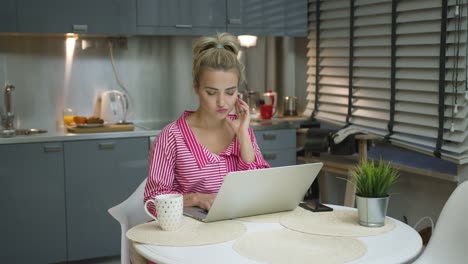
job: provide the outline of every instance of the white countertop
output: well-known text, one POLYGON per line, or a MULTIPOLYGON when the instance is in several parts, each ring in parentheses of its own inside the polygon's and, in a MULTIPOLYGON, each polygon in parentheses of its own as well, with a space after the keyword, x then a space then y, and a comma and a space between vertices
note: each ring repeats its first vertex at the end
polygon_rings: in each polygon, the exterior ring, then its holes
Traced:
MULTIPOLYGON (((47 133, 40 134, 10 137, 11 138, 4 137, 0 137, 0 144, 10 144, 25 143, 46 142, 69 141, 83 140, 104 139, 137 137, 150 137, 158 135, 163 127, 170 123, 169 121, 158 121, 154 122, 145 122, 135 123, 135 130, 133 131, 118 132, 98 133, 83 133, 77 134, 64 132, 66 130, 52 131, 49 130, 47 133)), ((252 130, 265 130, 295 128, 299 126, 298 124, 307 120, 306 118, 296 117, 290 118, 276 118, 269 120, 252 120, 251 124, 252 130)))
POLYGON ((0 145, 3 144, 31 143, 42 142, 70 141, 84 140, 103 139, 121 138, 142 137, 150 137, 158 135, 163 127, 154 126, 151 128, 144 127, 136 124, 134 131, 117 132, 97 133, 79 133, 81 134, 68 133, 64 131, 49 131, 46 133, 31 135, 27 135, 23 136, 19 135, 14 137, 6 138, 0 138, 0 145))

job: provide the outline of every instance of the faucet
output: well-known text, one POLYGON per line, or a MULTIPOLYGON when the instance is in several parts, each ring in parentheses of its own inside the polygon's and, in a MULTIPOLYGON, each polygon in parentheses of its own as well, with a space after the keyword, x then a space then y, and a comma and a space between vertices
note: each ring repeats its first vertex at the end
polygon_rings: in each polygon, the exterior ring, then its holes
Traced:
POLYGON ((5 113, 1 113, 1 111, 0 110, 1 121, 2 125, 5 130, 14 130, 14 115, 12 107, 12 91, 13 91, 15 87, 14 86, 10 84, 6 84, 4 90, 5 113))

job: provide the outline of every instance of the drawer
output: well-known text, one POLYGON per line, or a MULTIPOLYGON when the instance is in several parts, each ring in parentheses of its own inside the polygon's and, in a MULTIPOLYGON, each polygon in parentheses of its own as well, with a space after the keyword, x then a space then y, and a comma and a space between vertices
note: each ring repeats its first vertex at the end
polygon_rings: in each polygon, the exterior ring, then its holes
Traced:
POLYGON ((262 130, 254 131, 255 136, 261 151, 266 150, 273 149, 292 148, 296 148, 296 129, 281 129, 279 130, 262 130))
POLYGON ((266 150, 262 151, 262 154, 265 160, 269 163, 271 167, 276 167, 294 165, 296 164, 296 148, 294 147, 295 148, 281 149, 276 149, 266 150))

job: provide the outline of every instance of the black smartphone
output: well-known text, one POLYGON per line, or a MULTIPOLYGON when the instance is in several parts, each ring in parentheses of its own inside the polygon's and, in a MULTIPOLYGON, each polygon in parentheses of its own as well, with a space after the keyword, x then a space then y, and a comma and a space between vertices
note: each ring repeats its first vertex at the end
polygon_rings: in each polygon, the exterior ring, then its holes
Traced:
POLYGON ((306 202, 300 203, 299 206, 307 210, 309 210, 315 212, 322 212, 333 211, 333 208, 327 206, 317 201, 308 201, 306 202))

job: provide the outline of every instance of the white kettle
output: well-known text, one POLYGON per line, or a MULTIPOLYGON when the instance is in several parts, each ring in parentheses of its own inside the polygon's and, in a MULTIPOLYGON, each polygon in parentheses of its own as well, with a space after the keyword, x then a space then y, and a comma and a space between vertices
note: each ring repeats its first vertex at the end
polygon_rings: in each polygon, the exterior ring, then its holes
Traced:
POLYGON ((101 104, 101 108, 100 117, 106 122, 111 124, 118 123, 122 123, 126 122, 126 119, 129 108, 129 103, 128 96, 120 91, 114 90, 110 90, 102 93, 100 98, 101 104))

